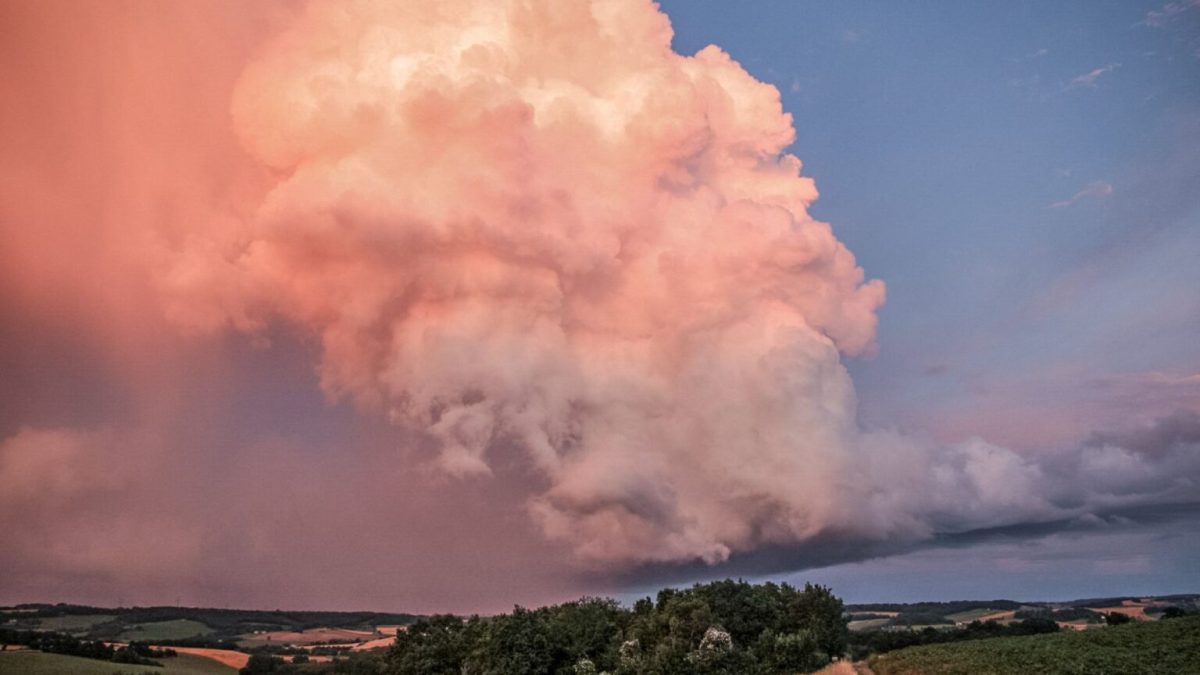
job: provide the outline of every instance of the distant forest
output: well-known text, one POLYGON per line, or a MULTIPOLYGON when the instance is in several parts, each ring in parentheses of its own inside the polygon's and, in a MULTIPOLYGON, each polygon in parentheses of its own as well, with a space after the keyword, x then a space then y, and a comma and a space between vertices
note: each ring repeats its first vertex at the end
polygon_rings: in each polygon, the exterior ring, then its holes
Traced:
MULTIPOLYGON (((119 632, 123 625, 172 620, 192 620, 209 626, 218 634, 234 635, 258 629, 281 630, 303 630, 325 626, 348 627, 365 627, 382 624, 409 624, 418 619, 419 615, 403 613, 314 611, 252 610, 164 606, 120 608, 107 608, 83 605, 27 603, 13 606, 10 610, 21 610, 30 619, 64 616, 103 615, 116 615, 108 629, 119 632)), ((103 633, 106 624, 93 628, 93 637, 103 637, 94 632, 97 628, 103 633)))

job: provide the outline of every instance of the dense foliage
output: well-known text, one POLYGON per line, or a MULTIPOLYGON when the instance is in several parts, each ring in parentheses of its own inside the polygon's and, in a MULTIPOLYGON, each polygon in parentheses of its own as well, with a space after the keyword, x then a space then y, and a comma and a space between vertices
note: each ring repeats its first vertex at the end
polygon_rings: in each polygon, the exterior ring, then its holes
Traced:
POLYGON ((155 644, 164 646, 177 647, 206 648, 214 649, 235 650, 241 649, 236 639, 228 639, 216 638, 209 636, 197 636, 190 638, 168 639, 155 640, 155 644))
POLYGON ((23 612, 12 616, 22 627, 37 628, 40 620, 53 617, 92 615, 114 615, 114 619, 91 626, 87 632, 89 638, 113 640, 134 625, 183 620, 193 621, 203 624, 214 632, 209 638, 186 638, 175 640, 176 646, 213 646, 211 642, 258 630, 275 630, 298 631, 321 627, 366 628, 383 624, 408 624, 417 619, 416 615, 401 613, 257 610, 246 610, 160 606, 156 607, 110 608, 63 604, 24 604, 13 607, 23 612))
POLYGON ((1016 610, 1022 607, 1022 603, 1008 600, 989 600, 985 601, 959 601, 937 602, 903 603, 874 603, 851 605, 846 608, 854 614, 878 612, 898 612, 903 615, 919 614, 945 617, 952 614, 981 609, 1004 610, 1016 610))
POLYGON ((951 629, 937 629, 930 627, 919 630, 876 630, 851 633, 849 648, 852 658, 859 660, 871 654, 878 654, 920 645, 963 641, 990 638, 1032 635, 1057 632, 1060 628, 1054 620, 1043 618, 1032 618, 1006 625, 993 621, 974 621, 964 626, 951 629))
POLYGON ((156 648, 140 642, 132 642, 125 646, 116 646, 100 641, 81 640, 67 633, 0 629, 0 644, 24 645, 30 649, 50 653, 87 658, 118 663, 157 666, 163 665, 152 659, 176 656, 176 651, 169 649, 156 648))
POLYGON ((374 652, 357 652, 344 655, 331 662, 321 663, 314 662, 308 657, 297 655, 296 660, 289 663, 279 657, 264 653, 252 654, 246 666, 239 671, 239 675, 380 675, 386 671, 383 656, 374 652))
POLYGON ((879 675, 999 675, 1105 673, 1132 675, 1167 673, 1200 673, 1200 615, 1162 621, 1144 622, 1085 631, 1064 631, 1057 634, 969 641, 954 644, 926 645, 883 654, 870 659, 869 666, 879 675))
POLYGON ((1177 606, 1167 606, 1161 614, 1161 619, 1173 619, 1196 615, 1197 611, 1190 611, 1177 606))
POLYGON ((627 610, 611 600, 591 598, 532 611, 518 607, 512 613, 490 618, 438 616, 418 621, 399 636, 387 659, 387 672, 392 675, 469 673, 478 675, 534 673, 580 674, 589 673, 791 673, 818 669, 846 650, 848 636, 842 602, 822 586, 807 585, 802 591, 785 584, 752 585, 741 581, 725 580, 681 590, 662 590, 655 601, 643 599, 627 610))
POLYGON ((1040 618, 1066 622, 1084 620, 1090 623, 1098 623, 1101 618, 1101 613, 1086 608, 1076 607, 1058 609, 1040 608, 1021 609, 1014 613, 1014 619, 1025 619, 1040 618))

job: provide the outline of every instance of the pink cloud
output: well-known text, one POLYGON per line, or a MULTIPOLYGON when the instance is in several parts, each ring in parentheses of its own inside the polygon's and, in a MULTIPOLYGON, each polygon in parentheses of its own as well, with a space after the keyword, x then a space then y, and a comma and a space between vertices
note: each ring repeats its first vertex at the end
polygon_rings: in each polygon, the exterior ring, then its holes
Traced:
POLYGON ((1065 208, 1072 206, 1083 200, 1093 199, 1094 200, 1101 200, 1110 196, 1113 192, 1113 186, 1107 182, 1101 181, 1095 181, 1086 186, 1069 199, 1053 203, 1050 207, 1054 209, 1065 208))
POLYGON ((253 330, 278 314, 321 337, 323 388, 427 434, 438 448, 437 465, 455 476, 489 475, 496 443, 516 442, 551 485, 528 508, 550 537, 569 540, 582 559, 604 563, 722 559, 767 542, 803 540, 822 527, 833 498, 821 486, 841 462, 823 444, 842 444, 854 417, 852 389, 838 356, 870 352, 883 285, 866 279, 852 256, 806 209, 818 194, 795 158, 782 152, 795 135, 775 88, 757 81, 715 46, 687 58, 671 52, 669 22, 651 3, 631 2, 607 8, 579 3, 508 8, 464 4, 454 13, 431 13, 377 3, 316 3, 268 46, 243 74, 233 99, 234 125, 247 148, 263 163, 287 173, 242 228, 199 231, 181 248, 166 281, 174 316, 192 325, 213 325, 215 319, 253 330))
POLYGON ((1069 89, 1077 87, 1096 87, 1099 79, 1103 76, 1111 73, 1120 67, 1121 63, 1112 63, 1105 66, 1094 69, 1086 73, 1080 75, 1071 80, 1067 87, 1069 89))

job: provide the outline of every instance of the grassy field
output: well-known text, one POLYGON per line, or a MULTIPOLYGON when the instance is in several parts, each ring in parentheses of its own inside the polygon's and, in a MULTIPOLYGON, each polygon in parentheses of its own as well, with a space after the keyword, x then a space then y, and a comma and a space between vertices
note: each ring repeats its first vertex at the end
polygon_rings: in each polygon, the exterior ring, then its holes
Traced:
POLYGON ((351 641, 357 642, 370 640, 379 636, 372 631, 365 631, 325 627, 296 632, 292 631, 275 631, 265 633, 242 635, 237 644, 245 648, 251 648, 265 645, 294 644, 298 645, 317 644, 324 644, 351 641))
POLYGON ((206 658, 189 655, 182 655, 172 658, 160 659, 165 667, 137 666, 56 654, 51 654, 34 651, 18 651, 14 652, 0 652, 0 675, 105 675, 137 673, 154 673, 160 675, 232 675, 238 671, 206 658))
POLYGON ((979 609, 974 609, 947 615, 946 617, 949 621, 968 623, 975 620, 979 620, 986 616, 997 613, 999 610, 988 608, 983 608, 979 609))
POLYGON ((150 641, 188 638, 207 634, 213 631, 206 624, 195 621, 183 619, 146 623, 140 624, 133 629, 122 632, 118 638, 122 641, 138 640, 143 641, 150 641))
POLYGON ((880 619, 871 619, 853 620, 848 623, 849 630, 854 631, 861 631, 879 628, 889 623, 890 619, 886 618, 880 619))
POLYGON ((70 632, 78 632, 85 631, 95 625, 116 619, 116 615, 108 615, 99 614, 95 615, 70 615, 55 617, 49 617, 41 619, 38 627, 43 630, 70 632))
POLYGON ((1094 674, 1147 675, 1162 673, 1183 674, 1200 674, 1200 616, 1158 622, 1134 624, 1089 631, 1007 638, 1001 638, 914 647, 872 657, 867 665, 878 675, 1023 675, 1029 673, 1056 675, 1094 674))

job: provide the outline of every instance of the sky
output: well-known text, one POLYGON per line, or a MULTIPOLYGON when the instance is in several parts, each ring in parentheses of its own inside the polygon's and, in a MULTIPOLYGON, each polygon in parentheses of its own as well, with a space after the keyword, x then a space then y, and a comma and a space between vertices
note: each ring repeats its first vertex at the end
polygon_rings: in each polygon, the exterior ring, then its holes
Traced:
POLYGON ((706 0, 401 4, 267 1, 263 3, 43 2, 0 5, 0 529, 0 601, 483 612, 601 593, 628 600, 663 586, 729 576, 827 584, 850 602, 985 598, 1050 599, 1197 591, 1200 518, 1200 2, 921 4, 706 0))

